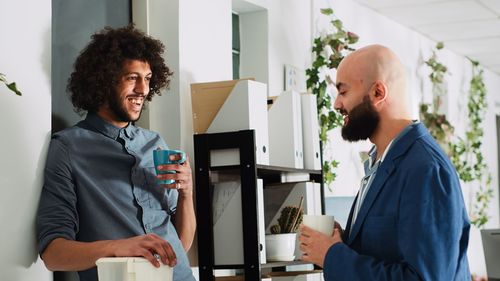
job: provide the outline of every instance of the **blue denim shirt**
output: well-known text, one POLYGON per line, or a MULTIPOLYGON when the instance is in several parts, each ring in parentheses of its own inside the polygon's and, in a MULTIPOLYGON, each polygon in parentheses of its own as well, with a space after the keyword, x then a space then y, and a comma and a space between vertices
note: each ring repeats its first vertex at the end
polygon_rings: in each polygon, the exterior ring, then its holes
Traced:
MULTIPOLYGON (((153 150, 159 147, 166 149, 167 145, 158 134, 132 125, 122 128, 115 127, 94 114, 89 113, 87 118, 74 126, 53 135, 50 145, 45 169, 44 180, 36 223, 37 227, 38 249, 40 255, 52 240, 60 238, 85 242, 120 239, 151 233, 156 233, 170 243, 177 256, 177 264, 174 269, 174 281, 194 280, 187 256, 171 220, 176 211, 178 194, 176 190, 166 189, 157 184, 153 160, 153 150)), ((95 268, 79 272, 80 281, 97 281, 97 272, 95 268)))

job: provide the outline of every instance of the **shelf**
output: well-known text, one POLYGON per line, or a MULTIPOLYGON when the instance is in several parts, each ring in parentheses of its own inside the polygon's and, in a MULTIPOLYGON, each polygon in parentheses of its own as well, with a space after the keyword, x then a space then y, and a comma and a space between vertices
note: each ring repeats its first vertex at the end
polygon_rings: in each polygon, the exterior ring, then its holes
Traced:
MULTIPOLYGON (((293 183, 309 181, 321 183, 322 175, 322 171, 320 170, 297 169, 295 168, 284 167, 265 165, 255 165, 257 169, 257 173, 258 177, 263 179, 266 185, 272 184, 287 183, 293 183)), ((229 165, 227 166, 216 166, 210 167, 210 171, 232 171, 241 169, 241 165, 229 165)))
POLYGON ((300 169, 285 167, 274 166, 264 165, 256 165, 257 171, 258 176, 264 180, 266 185, 275 183, 292 182, 300 182, 309 181, 322 183, 322 170, 316 170, 300 169), (304 179, 301 179, 300 175, 308 175, 308 178, 304 179), (283 180, 282 177, 285 176, 291 179, 288 180, 283 180), (293 179, 295 177, 298 179, 293 179))
MULTIPOLYGON (((284 173, 282 172, 293 173, 305 173, 321 175, 321 170, 298 169, 297 168, 283 167, 277 166, 263 165, 257 164, 256 167, 257 169, 260 174, 269 175, 278 175, 284 173)), ((241 165, 229 165, 227 166, 214 166, 210 167, 210 170, 227 170, 240 169, 241 165)))
POLYGON ((294 276, 310 274, 321 273, 324 271, 320 269, 313 269, 315 270, 297 271, 290 271, 286 272, 280 271, 272 272, 265 274, 269 277, 277 277, 294 276))
POLYGON ((288 261, 270 262, 262 264, 261 263, 261 268, 272 268, 289 266, 298 265, 302 265, 313 264, 311 263, 297 260, 295 261, 288 261))
MULTIPOLYGON (((290 266, 312 264, 312 263, 296 260, 294 261, 284 261, 270 262, 261 264, 261 268, 274 268, 290 266)), ((239 269, 244 268, 244 265, 214 265, 214 269, 239 269)))
POLYGON ((230 165, 226 166, 214 166, 210 167, 210 170, 213 171, 218 171, 233 170, 240 169, 241 167, 241 165, 230 165))
POLYGON ((277 166, 263 165, 257 164, 256 166, 258 170, 258 171, 271 174, 278 174, 283 172, 302 173, 316 174, 320 175, 322 171, 320 170, 296 169, 298 168, 283 167, 277 166))
MULTIPOLYGON (((263 179, 263 185, 271 188, 275 185, 284 183, 315 182, 320 184, 321 195, 325 194, 322 182, 323 170, 312 170, 256 164, 255 141, 255 135, 253 129, 233 132, 194 135, 196 185, 196 216, 198 228, 198 260, 200 281, 214 281, 214 269, 243 269, 246 280, 256 281, 261 280, 262 269, 284 272, 289 266, 312 265, 311 263, 300 261, 260 263, 262 251, 260 240, 264 239, 262 228, 259 232, 258 201, 257 189, 259 179, 263 179), (216 180, 220 176, 230 176, 225 173, 236 175, 244 193, 241 194, 243 260, 236 265, 215 265, 214 232, 212 197, 214 190, 212 179, 216 180), (211 151, 222 149, 238 149, 241 165, 211 166, 211 151)), ((324 204, 323 199, 321 204, 324 211, 324 204)))

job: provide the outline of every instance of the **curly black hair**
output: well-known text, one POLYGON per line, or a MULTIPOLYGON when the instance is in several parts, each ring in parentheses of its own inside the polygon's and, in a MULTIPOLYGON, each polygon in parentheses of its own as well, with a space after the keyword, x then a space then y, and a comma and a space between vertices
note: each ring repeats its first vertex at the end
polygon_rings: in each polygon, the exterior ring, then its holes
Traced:
POLYGON ((164 46, 159 40, 154 39, 135 28, 134 23, 124 27, 115 29, 107 27, 91 36, 91 41, 81 52, 75 62, 73 71, 68 81, 67 89, 76 112, 81 113, 85 111, 90 112, 96 112, 115 92, 115 88, 125 60, 130 59, 148 62, 152 72, 150 83, 150 91, 145 100, 150 101, 155 94, 160 95, 160 89, 169 86, 172 73, 165 63, 162 57, 164 46))

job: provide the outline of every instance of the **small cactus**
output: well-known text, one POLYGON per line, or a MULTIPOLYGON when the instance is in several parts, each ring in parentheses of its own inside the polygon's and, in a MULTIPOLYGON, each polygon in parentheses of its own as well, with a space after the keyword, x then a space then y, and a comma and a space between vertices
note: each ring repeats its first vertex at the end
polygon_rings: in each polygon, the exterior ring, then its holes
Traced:
POLYGON ((277 225, 273 225, 270 229, 271 233, 273 234, 277 234, 281 233, 281 228, 279 224, 275 224, 277 225))
POLYGON ((299 206, 288 206, 284 207, 281 211, 280 217, 278 219, 278 224, 274 225, 270 228, 271 233, 275 234, 284 233, 292 233, 297 231, 298 227, 302 221, 303 214, 302 205, 303 199, 302 197, 299 206))

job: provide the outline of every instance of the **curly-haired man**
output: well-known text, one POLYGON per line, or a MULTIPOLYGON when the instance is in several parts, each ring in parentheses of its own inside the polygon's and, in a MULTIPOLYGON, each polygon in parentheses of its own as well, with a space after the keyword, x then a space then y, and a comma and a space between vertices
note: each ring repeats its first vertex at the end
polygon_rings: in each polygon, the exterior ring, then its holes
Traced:
POLYGON ((174 267, 174 280, 194 280, 186 253, 192 243, 196 226, 192 196, 193 190, 190 163, 159 166, 158 169, 177 170, 175 174, 156 175, 152 157, 154 148, 167 146, 165 142, 157 133, 134 126, 133 122, 139 119, 145 102, 151 101, 152 97, 169 84, 169 78, 172 74, 161 56, 164 50, 163 44, 130 26, 116 29, 107 28, 93 35, 91 41, 76 60, 68 87, 75 111, 88 113, 86 118, 74 126, 53 135, 50 145, 45 171, 44 181, 37 218, 37 232, 39 252, 49 270, 68 271, 79 271, 80 281, 97 281, 95 262, 102 257, 136 256, 145 258, 158 267, 160 262, 174 267), (158 180, 176 180, 173 184, 158 184, 158 180))

